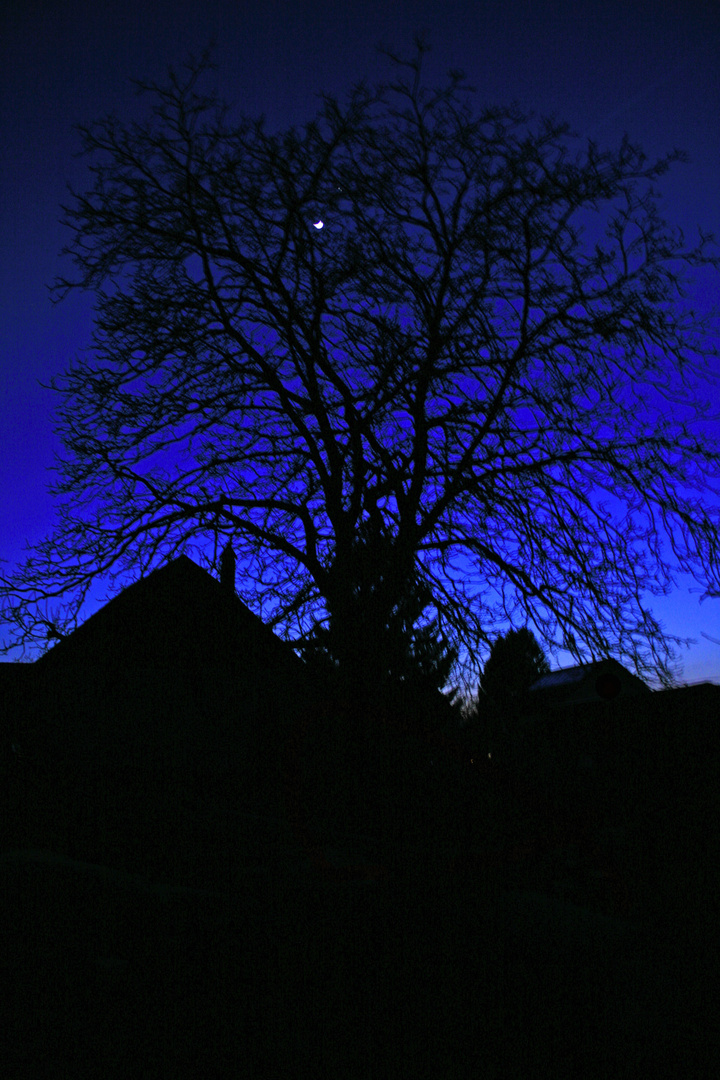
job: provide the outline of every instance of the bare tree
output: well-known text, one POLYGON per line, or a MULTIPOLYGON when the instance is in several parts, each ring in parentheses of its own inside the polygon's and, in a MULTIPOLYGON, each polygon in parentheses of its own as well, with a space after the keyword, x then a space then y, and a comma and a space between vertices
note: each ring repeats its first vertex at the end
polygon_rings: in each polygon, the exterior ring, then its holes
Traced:
POLYGON ((153 102, 147 121, 124 124, 113 117, 82 129, 93 185, 65 208, 76 275, 59 283, 59 297, 73 289, 92 290, 98 304, 92 351, 51 384, 61 397, 60 430, 66 451, 53 492, 59 499, 58 527, 3 584, 3 615, 17 630, 7 645, 33 645, 50 620, 61 632, 73 624, 92 581, 145 570, 186 547, 231 537, 249 592, 272 603, 274 623, 291 639, 331 616, 358 674, 371 680, 383 665, 382 640, 391 614, 414 580, 429 588, 440 629, 472 666, 500 629, 530 622, 550 649, 567 648, 578 660, 613 653, 667 680, 676 642, 655 620, 644 598, 668 592, 677 570, 694 572, 711 596, 720 593, 717 494, 720 452, 701 429, 712 370, 709 325, 686 307, 682 284, 695 267, 719 267, 706 235, 691 246, 661 218, 654 184, 681 155, 675 152, 653 164, 627 139, 614 151, 580 143, 564 124, 501 108, 477 109, 460 73, 434 91, 422 85, 422 47, 413 61, 393 59, 396 82, 373 89, 360 85, 344 103, 326 95, 318 115, 304 127, 270 133, 262 120, 239 118, 202 90, 206 61, 144 88, 153 102), (371 607, 358 619, 357 535, 370 520, 387 558, 371 607), (59 609, 36 618, 32 613, 50 602, 59 609))

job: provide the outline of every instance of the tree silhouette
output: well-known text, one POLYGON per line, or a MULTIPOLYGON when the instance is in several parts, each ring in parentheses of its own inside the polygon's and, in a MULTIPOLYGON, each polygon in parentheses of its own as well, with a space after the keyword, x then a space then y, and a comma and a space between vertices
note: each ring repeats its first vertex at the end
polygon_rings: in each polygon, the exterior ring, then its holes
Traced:
POLYGON ((550 665, 545 654, 531 630, 525 626, 517 630, 511 630, 497 638, 493 645, 480 677, 480 691, 486 701, 498 711, 507 714, 516 712, 521 706, 532 683, 550 671, 550 665))
POLYGON ((59 525, 2 585, 1 617, 12 627, 6 648, 42 645, 33 611, 48 598, 61 605, 60 631, 72 626, 95 579, 145 571, 193 543, 201 550, 220 529, 237 552, 241 596, 253 605, 261 592, 281 633, 299 640, 328 618, 343 661, 369 680, 385 662, 376 647, 393 621, 408 626, 411 582, 422 582, 416 643, 434 616, 470 672, 500 626, 530 620, 546 643, 565 647, 577 657, 614 654, 668 679, 674 641, 647 610, 645 595, 666 593, 676 569, 694 572, 711 594, 720 592, 718 511, 706 502, 720 471, 720 453, 693 423, 712 396, 708 325, 682 301, 685 271, 719 265, 706 236, 690 247, 659 215, 653 186, 680 154, 651 163, 626 139, 615 151, 580 145, 565 124, 528 119, 512 108, 473 108, 470 91, 456 72, 437 90, 422 85, 422 47, 409 63, 391 57, 397 79, 384 87, 358 86, 343 103, 327 95, 319 114, 304 127, 270 133, 261 119, 238 118, 203 87, 209 64, 202 61, 146 89, 153 106, 147 120, 125 124, 114 117, 80 129, 93 168, 90 190, 73 194, 65 214, 76 275, 58 282, 58 297, 78 288, 96 294, 93 351, 55 382, 65 454, 53 492, 60 500, 59 525), (383 542, 383 569, 370 588, 362 588, 365 527, 383 542), (680 404, 671 415, 663 395, 680 404))
POLYGON ((390 547, 393 540, 383 533, 379 516, 362 523, 352 547, 352 557, 345 572, 354 586, 346 594, 350 599, 351 609, 340 618, 335 610, 325 625, 316 624, 303 644, 304 659, 325 670, 338 670, 344 673, 363 672, 362 683, 379 689, 388 682, 417 690, 435 691, 444 688, 458 655, 441 633, 437 619, 420 622, 433 601, 431 589, 417 574, 401 582, 391 579, 395 566, 390 547))
POLYGON ((480 741, 480 751, 483 755, 487 752, 496 757, 502 754, 521 737, 521 728, 518 724, 528 703, 526 694, 533 682, 551 670, 548 659, 532 631, 527 626, 498 636, 492 645, 486 662, 481 672, 476 700, 466 712, 466 720, 480 741))

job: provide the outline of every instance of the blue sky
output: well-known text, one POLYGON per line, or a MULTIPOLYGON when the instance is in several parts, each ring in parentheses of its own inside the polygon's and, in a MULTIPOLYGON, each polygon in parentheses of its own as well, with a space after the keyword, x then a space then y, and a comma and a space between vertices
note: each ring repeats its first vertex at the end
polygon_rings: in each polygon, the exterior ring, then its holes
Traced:
MULTIPOLYGON (((249 114, 264 112, 270 126, 301 122, 316 112, 318 91, 341 93, 363 77, 373 82, 387 71, 376 47, 385 42, 409 51, 414 32, 427 28, 432 48, 427 67, 431 81, 451 67, 464 68, 481 104, 519 103, 523 109, 567 119, 579 134, 613 146, 626 132, 653 157, 677 146, 689 152, 690 164, 676 168, 662 185, 665 214, 691 237, 700 225, 720 236, 720 8, 708 3, 532 2, 528 0, 491 0, 485 4, 447 0, 443 3, 297 2, 110 0, 90 2, 27 0, 0 14, 0 144, 3 149, 0 192, 0 556, 9 568, 22 558, 24 545, 39 541, 53 526, 53 504, 46 490, 58 442, 53 432, 53 395, 38 384, 61 372, 90 342, 92 299, 75 296, 54 307, 47 288, 67 267, 58 253, 68 238, 59 223, 68 181, 80 189, 89 182, 73 125, 115 110, 125 120, 140 109, 130 78, 163 79, 167 66, 217 40, 217 89, 249 114)), ((653 605, 669 631, 699 640, 684 656, 684 680, 720 679, 720 599, 700 603, 696 583, 684 579, 672 596, 653 605)), ((693 283, 694 299, 704 308, 714 301, 717 282, 700 273, 693 283)))

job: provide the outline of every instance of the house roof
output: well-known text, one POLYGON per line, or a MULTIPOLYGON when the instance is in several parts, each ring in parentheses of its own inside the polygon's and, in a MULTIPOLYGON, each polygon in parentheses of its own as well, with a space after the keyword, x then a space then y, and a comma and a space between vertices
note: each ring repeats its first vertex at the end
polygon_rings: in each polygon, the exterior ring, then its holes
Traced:
POLYGON ((126 587, 32 665, 37 676, 22 719, 28 745, 62 785, 65 777, 113 773, 116 784, 136 786, 141 776, 166 778, 161 782, 201 784, 239 769, 247 781, 262 756, 275 767, 277 746, 286 742, 317 694, 304 662, 229 589, 186 556, 180 556, 126 587))
POLYGON ((281 640, 235 595, 210 574, 185 555, 181 555, 126 587, 76 629, 35 662, 34 668, 50 672, 64 666, 86 665, 95 662, 175 666, 187 659, 198 660, 210 667, 254 663, 264 668, 281 664, 302 673, 305 666, 289 645, 281 640))
POLYGON ((578 665, 573 667, 554 671, 542 677, 533 683, 530 687, 531 691, 547 690, 565 687, 579 683, 589 675, 588 668, 595 665, 578 665))
POLYGON ((554 671, 542 677, 532 684, 529 689, 532 693, 541 692, 570 694, 591 688, 600 697, 612 698, 622 691, 651 692, 646 684, 613 658, 608 657, 592 662, 554 671))

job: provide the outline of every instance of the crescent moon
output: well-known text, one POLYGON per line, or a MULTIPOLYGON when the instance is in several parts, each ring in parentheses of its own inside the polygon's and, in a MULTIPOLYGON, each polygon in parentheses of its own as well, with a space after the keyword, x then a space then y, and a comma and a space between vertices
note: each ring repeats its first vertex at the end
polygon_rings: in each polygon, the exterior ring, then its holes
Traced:
POLYGON ((318 230, 322 229, 324 224, 322 220, 318 220, 317 222, 313 223, 313 227, 318 230))

